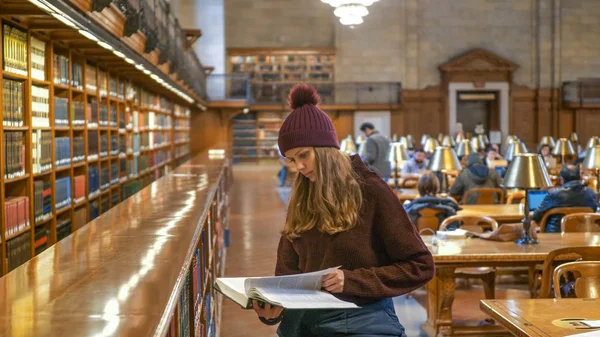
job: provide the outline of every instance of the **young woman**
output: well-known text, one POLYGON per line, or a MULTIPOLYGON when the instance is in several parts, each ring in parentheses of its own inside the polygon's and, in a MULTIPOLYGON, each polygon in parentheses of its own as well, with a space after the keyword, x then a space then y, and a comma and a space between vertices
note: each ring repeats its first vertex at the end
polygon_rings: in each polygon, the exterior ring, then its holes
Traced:
POLYGON ((313 87, 302 84, 292 88, 289 97, 292 111, 281 126, 278 142, 281 151, 289 162, 295 165, 299 173, 293 185, 287 218, 277 252, 276 276, 311 272, 341 265, 341 268, 324 277, 322 283, 323 289, 344 300, 356 303, 361 308, 342 310, 285 310, 267 304, 264 308, 254 301, 253 306, 262 321, 268 324, 279 324, 278 336, 336 336, 348 334, 366 336, 407 336, 395 313, 391 297, 402 295, 426 284, 435 275, 432 257, 391 188, 374 172, 369 170, 357 154, 351 157, 339 151, 338 139, 329 117, 316 106, 321 100, 313 87))

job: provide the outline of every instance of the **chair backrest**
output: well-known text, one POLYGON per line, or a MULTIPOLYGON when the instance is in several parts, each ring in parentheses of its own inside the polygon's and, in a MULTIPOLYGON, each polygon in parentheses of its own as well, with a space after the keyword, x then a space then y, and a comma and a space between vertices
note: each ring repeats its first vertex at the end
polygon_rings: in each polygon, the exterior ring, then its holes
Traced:
POLYGON ((575 279, 574 290, 576 298, 600 298, 600 261, 579 261, 562 264, 555 269, 553 275, 554 293, 556 298, 562 298, 561 287, 561 278, 564 276, 571 276, 575 279))
POLYGON ((477 195, 476 204, 497 204, 495 203, 503 204, 505 199, 505 195, 504 191, 500 188, 490 188, 485 187, 480 188, 468 189, 461 200, 461 203, 465 203, 469 200, 469 196, 473 194, 477 195))
POLYGON ((564 216, 569 214, 580 213, 592 213, 593 209, 586 207, 560 207, 556 208, 552 208, 545 212, 539 224, 541 233, 545 232, 545 230, 549 217, 553 215, 562 215, 564 216))
MULTIPOLYGON (((419 232, 424 229, 427 228, 431 229, 435 233, 438 229, 440 222, 437 215, 445 212, 442 210, 430 208, 424 208, 418 211, 419 216, 416 223, 417 229, 419 232)), ((427 230, 421 234, 428 235, 427 230)), ((431 234, 433 233, 428 233, 431 234)))
POLYGON ((518 190, 520 191, 515 191, 511 193, 509 193, 507 199, 506 204, 517 204, 521 203, 522 200, 524 200, 526 195, 524 191, 522 191, 518 190))
POLYGON ((408 176, 406 177, 402 177, 400 184, 400 187, 403 188, 414 188, 417 186, 419 178, 418 176, 408 176))
POLYGON ((483 232, 484 227, 488 227, 493 231, 497 230, 498 226, 497 221, 491 218, 486 216, 474 215, 457 215, 446 218, 439 227, 440 231, 446 230, 447 226, 452 223, 456 222, 460 222, 460 228, 471 231, 476 232, 483 232))
POLYGON ((567 262, 571 262, 575 260, 592 261, 600 261, 600 246, 589 247, 585 246, 580 247, 576 246, 572 247, 569 247, 557 249, 552 251, 546 256, 542 269, 542 281, 540 293, 540 298, 551 298, 550 286, 552 281, 553 272, 555 265, 559 264, 561 260, 567 262))
POLYGON ((564 216, 561 221, 561 232, 565 233, 568 232, 600 232, 600 214, 596 213, 573 213, 564 216))

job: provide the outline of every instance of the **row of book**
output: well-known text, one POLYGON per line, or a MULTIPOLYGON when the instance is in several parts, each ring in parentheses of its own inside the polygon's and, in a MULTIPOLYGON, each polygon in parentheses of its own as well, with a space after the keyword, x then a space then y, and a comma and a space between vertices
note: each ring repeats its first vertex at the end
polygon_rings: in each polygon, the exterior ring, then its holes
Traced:
POLYGON ((34 180, 34 217, 35 223, 39 223, 52 216, 51 191, 51 184, 49 181, 39 180, 34 180))
POLYGON ((97 92, 96 79, 96 68, 90 64, 86 64, 85 74, 86 76, 86 90, 93 92, 97 92))
POLYGON ((67 137, 56 137, 55 140, 55 163, 57 167, 66 166, 71 164, 71 150, 70 146, 71 138, 67 137))
POLYGON ((29 230, 23 234, 15 238, 8 241, 6 246, 7 250, 7 254, 6 259, 7 261, 8 271, 12 270, 31 259, 31 241, 30 243, 31 234, 29 230))
POLYGON ((52 150, 51 146, 52 146, 51 131, 33 130, 32 137, 32 148, 33 170, 33 174, 41 173, 52 169, 52 156, 51 152, 52 150))
POLYGON ((54 99, 54 118, 55 126, 69 126, 69 118, 68 99, 66 98, 55 96, 54 99))
POLYGON ((90 220, 90 221, 94 220, 96 218, 100 215, 99 208, 99 204, 98 200, 91 200, 89 204, 90 214, 89 212, 90 220))
POLYGON ((57 233, 57 241, 59 241, 71 234, 72 230, 72 223, 70 218, 60 218, 62 219, 57 219, 56 229, 57 233))
POLYGON ((23 82, 7 79, 3 79, 3 91, 2 99, 3 125, 16 127, 25 125, 23 123, 24 112, 23 107, 24 101, 23 86, 23 82))
POLYGON ((63 55, 55 53, 53 59, 53 79, 54 83, 59 85, 68 86, 69 84, 69 58, 63 55))
POLYGON ((100 192, 100 174, 99 167, 97 166, 89 166, 88 169, 88 179, 89 197, 91 198, 100 192))
POLYGON ((37 39, 32 36, 31 39, 31 64, 32 78, 40 80, 44 82, 46 78, 45 65, 45 53, 46 43, 37 39))
POLYGON ((28 76, 27 52, 28 48, 27 43, 27 32, 18 29, 5 24, 3 27, 3 50, 4 70, 13 73, 24 76, 28 76))
POLYGON ((10 179, 25 175, 25 169, 24 165, 25 161, 25 156, 24 133, 19 131, 13 132, 4 132, 4 151, 5 159, 4 163, 5 169, 5 179, 10 179))
POLYGON ((35 255, 37 255, 45 250, 49 245, 49 238, 50 232, 48 228, 44 227, 39 227, 35 229, 34 238, 34 249, 35 255))
POLYGON ((100 172, 100 188, 101 190, 105 190, 109 188, 110 186, 110 171, 108 167, 101 167, 100 172))
POLYGON ((73 163, 77 163, 80 162, 85 161, 85 141, 83 137, 74 137, 73 140, 73 163))
POLYGON ((55 194, 56 202, 56 210, 62 209, 62 208, 70 206, 72 204, 71 191, 71 177, 62 177, 56 179, 56 196, 55 194))
POLYGON ((75 126, 81 126, 85 125, 86 121, 85 108, 85 103, 82 101, 73 101, 71 106, 72 112, 71 119, 72 117, 72 124, 75 126))
POLYGON ((72 86, 77 89, 79 90, 83 90, 83 71, 82 65, 77 63, 73 63, 72 66, 72 86))
POLYGON ((8 236, 21 232, 30 227, 29 204, 29 198, 25 196, 21 196, 17 197, 6 197, 4 207, 5 231, 5 235, 8 236))
POLYGON ((74 202, 77 203, 82 202, 85 198, 86 176, 84 175, 78 175, 78 176, 73 177, 75 190, 74 191, 74 202))
POLYGON ((49 101, 49 89, 33 85, 31 94, 32 96, 32 127, 49 127, 50 125, 49 112, 50 114, 49 101))

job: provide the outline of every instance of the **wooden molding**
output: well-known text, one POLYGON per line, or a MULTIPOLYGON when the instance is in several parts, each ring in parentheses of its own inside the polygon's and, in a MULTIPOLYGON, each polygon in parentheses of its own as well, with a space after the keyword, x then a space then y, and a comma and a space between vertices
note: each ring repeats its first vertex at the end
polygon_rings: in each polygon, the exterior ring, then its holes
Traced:
POLYGON ((202 31, 199 29, 183 29, 183 31, 185 35, 185 48, 186 50, 190 48, 202 35, 202 31))
POLYGON ((241 56, 264 55, 336 55, 336 48, 228 48, 227 50, 228 56, 241 56))
POLYGON ((143 55, 144 53, 144 48, 147 38, 143 32, 139 31, 128 37, 124 37, 120 39, 124 42, 130 47, 135 50, 138 54, 143 55))
POLYGON ((100 12, 88 12, 88 16, 90 17, 100 25, 104 27, 108 31, 119 38, 123 38, 124 29, 126 18, 122 12, 113 4, 100 12))
POLYGON ((87 13, 92 12, 93 2, 93 0, 66 0, 69 1, 76 7, 79 8, 82 12, 87 13))
POLYGON ((211 66, 204 66, 203 69, 206 77, 207 77, 214 71, 215 67, 211 66))
POLYGON ((507 72, 511 73, 518 69, 518 65, 508 60, 484 49, 479 48, 470 51, 451 60, 441 65, 439 69, 444 72, 468 71, 469 72, 473 71, 478 72, 507 72))

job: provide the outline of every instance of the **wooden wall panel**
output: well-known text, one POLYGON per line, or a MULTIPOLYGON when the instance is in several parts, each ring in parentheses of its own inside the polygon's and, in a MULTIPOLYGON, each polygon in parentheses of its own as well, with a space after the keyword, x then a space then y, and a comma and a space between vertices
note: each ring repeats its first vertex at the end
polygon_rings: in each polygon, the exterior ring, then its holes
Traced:
POLYGON ((336 112, 326 111, 332 120, 336 133, 339 139, 340 140, 344 138, 348 135, 352 135, 354 131, 354 111, 342 111, 336 112))
POLYGON ((570 136, 571 132, 575 131, 576 127, 575 126, 575 117, 576 113, 574 109, 570 109, 560 108, 559 113, 558 138, 565 138, 570 136))
POLYGON ((230 121, 226 118, 222 118, 223 114, 220 110, 210 109, 206 111, 196 110, 192 110, 191 114, 190 149, 192 154, 200 152, 215 144, 222 142, 230 142, 232 129, 230 125, 230 121))
POLYGON ((600 128, 598 127, 600 124, 600 109, 577 109, 575 113, 576 115, 576 129, 580 140, 582 144, 586 144, 588 140, 591 136, 596 136, 600 135, 600 128))
POLYGON ((515 135, 524 141, 530 150, 534 149, 538 139, 538 132, 536 106, 536 91, 528 88, 518 87, 512 89, 511 96, 511 106, 509 120, 509 134, 515 135))
POLYGON ((401 110, 399 112, 403 125, 399 130, 398 134, 403 135, 412 134, 416 139, 420 139, 423 134, 436 135, 441 132, 448 133, 448 119, 442 94, 438 87, 433 87, 420 90, 407 90, 403 91, 403 101, 401 110))

